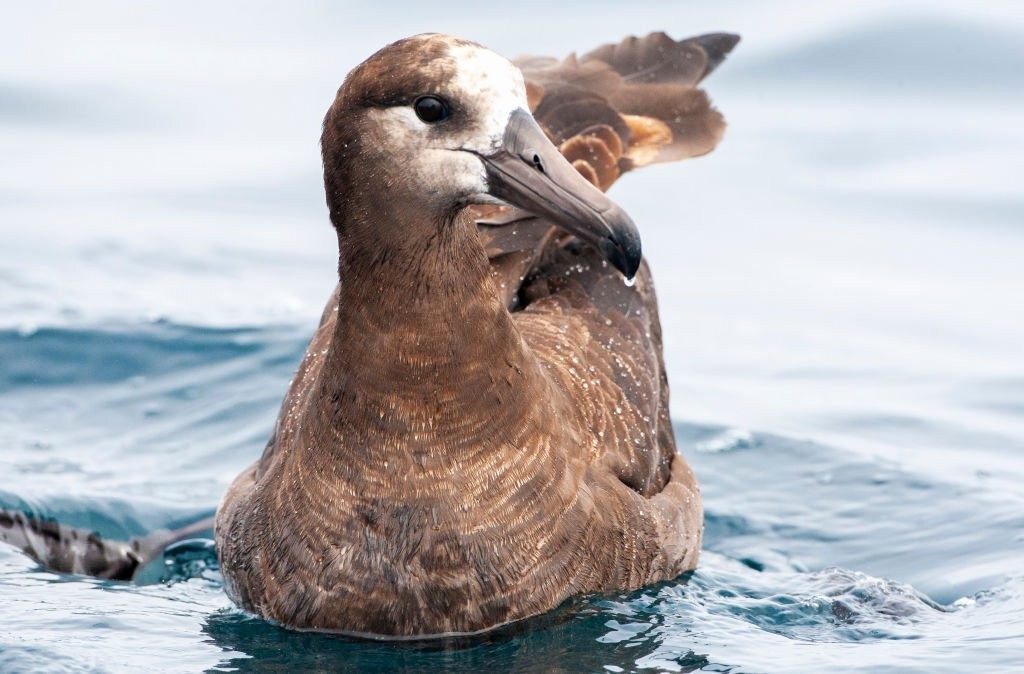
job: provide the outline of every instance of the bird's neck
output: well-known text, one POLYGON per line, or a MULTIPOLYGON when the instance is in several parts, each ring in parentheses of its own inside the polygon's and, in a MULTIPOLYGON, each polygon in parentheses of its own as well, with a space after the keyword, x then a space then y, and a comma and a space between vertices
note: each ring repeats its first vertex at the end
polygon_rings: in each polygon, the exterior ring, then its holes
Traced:
POLYGON ((547 380, 500 299, 489 274, 488 260, 466 215, 453 215, 449 220, 435 224, 407 222, 400 225, 406 236, 390 238, 386 247, 376 238, 397 223, 376 221, 377 229, 367 230, 366 223, 347 222, 340 229, 340 285, 337 322, 316 393, 321 399, 310 407, 338 441, 327 444, 350 462, 385 463, 399 454, 444 462, 478 454, 492 443, 497 451, 501 439, 519 435, 525 422, 536 415, 548 396, 547 380))

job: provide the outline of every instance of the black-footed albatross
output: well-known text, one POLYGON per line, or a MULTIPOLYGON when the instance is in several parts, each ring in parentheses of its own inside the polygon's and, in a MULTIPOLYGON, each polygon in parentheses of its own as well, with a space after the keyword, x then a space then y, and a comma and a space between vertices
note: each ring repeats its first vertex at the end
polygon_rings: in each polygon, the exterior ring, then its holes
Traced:
POLYGON ((474 633, 549 610, 578 593, 631 589, 676 576, 697 564, 702 532, 702 506, 695 477, 673 442, 655 296, 634 223, 601 190, 620 172, 644 163, 706 152, 718 141, 724 123, 695 85, 735 43, 733 36, 707 36, 678 43, 659 33, 561 62, 524 61, 529 90, 519 67, 479 45, 442 34, 403 39, 380 50, 348 74, 323 122, 322 149, 327 201, 339 243, 339 283, 295 377, 264 455, 231 484, 215 516, 217 548, 228 593, 244 609, 294 628, 383 637, 414 637, 474 633))
MULTIPOLYGON (((324 121, 322 147, 327 201, 339 243, 339 282, 291 385, 266 450, 228 489, 216 512, 215 537, 226 589, 238 606, 287 627, 384 638, 414 638, 479 632, 552 609, 575 594, 636 588, 676 576, 697 564, 702 534, 702 505, 695 477, 675 446, 668 411, 668 390, 654 290, 633 221, 603 193, 620 174, 642 165, 705 154, 719 142, 725 123, 698 85, 739 41, 735 35, 711 34, 677 41, 657 32, 565 59, 525 58, 514 64, 474 43, 443 35, 420 35, 387 46, 349 73, 324 121)), ((129 579, 167 544, 209 527, 209 520, 124 543, 104 540, 54 522, 0 511, 0 539, 17 545, 51 569, 129 579)))

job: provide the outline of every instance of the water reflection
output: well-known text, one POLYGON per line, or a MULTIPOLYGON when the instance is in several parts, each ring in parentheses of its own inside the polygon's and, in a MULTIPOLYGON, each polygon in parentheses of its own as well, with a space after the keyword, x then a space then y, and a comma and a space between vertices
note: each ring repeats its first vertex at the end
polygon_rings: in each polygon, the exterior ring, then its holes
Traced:
MULTIPOLYGON (((653 655, 659 647, 659 640, 643 637, 642 631, 630 633, 641 638, 608 638, 620 631, 608 614, 590 602, 574 601, 549 614, 478 637, 421 642, 375 643, 328 635, 291 632, 233 611, 222 611, 207 617, 203 630, 219 646, 251 656, 231 658, 220 665, 238 671, 379 671, 422 672, 426 674, 447 671, 476 671, 527 672, 634 671, 638 662, 653 655)), ((675 660, 675 671, 693 671, 707 664, 706 658, 689 653, 675 660)))

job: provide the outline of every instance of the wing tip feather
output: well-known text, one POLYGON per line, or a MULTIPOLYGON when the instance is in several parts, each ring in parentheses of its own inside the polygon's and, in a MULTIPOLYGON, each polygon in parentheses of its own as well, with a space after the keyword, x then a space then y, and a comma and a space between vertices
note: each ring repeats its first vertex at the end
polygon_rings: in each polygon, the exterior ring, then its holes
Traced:
POLYGON ((723 32, 716 32, 699 35, 688 39, 693 41, 700 45, 707 55, 707 66, 701 78, 704 79, 714 71, 725 59, 738 44, 742 40, 739 34, 723 32))

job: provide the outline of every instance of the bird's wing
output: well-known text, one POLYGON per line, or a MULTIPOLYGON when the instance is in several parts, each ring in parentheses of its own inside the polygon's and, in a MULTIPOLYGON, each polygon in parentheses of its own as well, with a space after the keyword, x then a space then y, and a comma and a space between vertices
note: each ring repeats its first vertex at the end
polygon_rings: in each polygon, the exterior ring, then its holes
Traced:
POLYGON ((676 448, 669 415, 669 389, 663 361, 661 330, 654 287, 646 263, 642 264, 633 284, 627 287, 620 274, 605 263, 595 249, 574 239, 545 250, 541 264, 529 275, 522 293, 525 308, 512 315, 526 342, 548 366, 547 370, 575 401, 588 401, 581 411, 592 434, 592 465, 601 465, 628 487, 647 497, 658 494, 669 479, 676 448))
POLYGON ((574 53, 559 63, 531 57, 518 61, 536 104, 533 115, 570 161, 585 164, 576 167, 606 190, 620 174, 650 163, 672 161, 705 154, 714 148, 724 132, 725 122, 698 84, 721 62, 738 41, 738 36, 720 33, 698 36, 676 41, 660 31, 642 38, 630 37, 617 44, 604 45, 578 58, 574 53))
MULTIPOLYGON (((677 41, 660 31, 642 38, 630 37, 617 44, 606 44, 581 56, 572 54, 563 60, 543 57, 523 57, 516 60, 526 79, 531 110, 546 134, 582 175, 605 191, 624 173, 648 164, 678 160, 709 153, 722 137, 726 123, 699 85, 725 58, 740 38, 726 33, 706 34, 677 41)), ((541 251, 557 236, 554 227, 512 207, 473 206, 480 234, 492 264, 492 274, 510 309, 522 305, 518 294, 524 281, 540 261, 541 251)))
MULTIPOLYGON (((590 427, 596 430, 595 462, 606 467, 617 479, 644 496, 656 495, 668 483, 676 450, 668 409, 668 384, 663 361, 661 331, 653 283, 645 263, 632 286, 625 285, 620 274, 602 260, 594 250, 560 232, 548 222, 511 208, 490 207, 478 217, 478 228, 492 263, 492 273, 528 342, 557 361, 551 369, 563 374, 565 387, 579 389, 574 398, 594 401, 586 411, 590 427)), ((721 138, 726 123, 699 85, 738 42, 737 35, 709 34, 676 41, 661 32, 629 39, 561 60, 538 58, 520 59, 534 116, 555 145, 583 176, 605 191, 624 173, 647 164, 699 156, 712 150, 721 138)))

